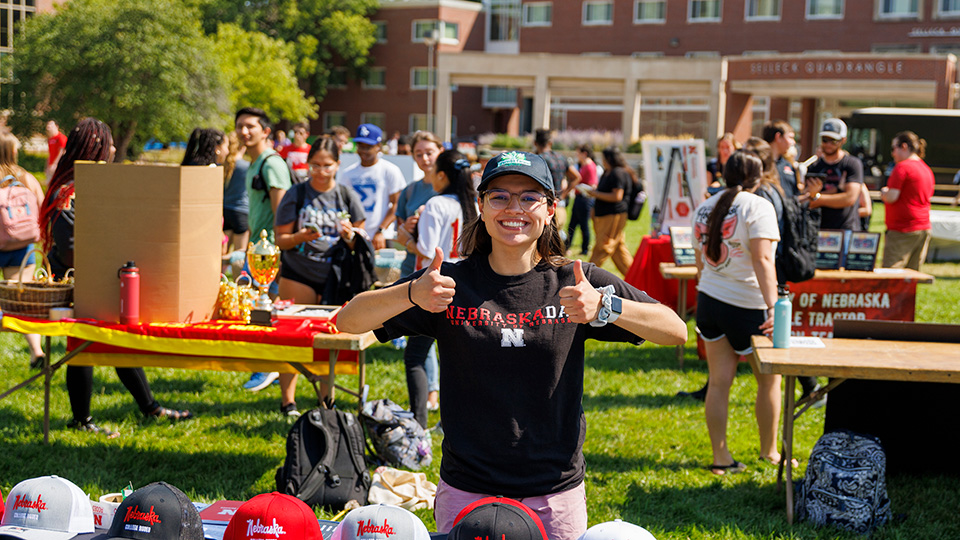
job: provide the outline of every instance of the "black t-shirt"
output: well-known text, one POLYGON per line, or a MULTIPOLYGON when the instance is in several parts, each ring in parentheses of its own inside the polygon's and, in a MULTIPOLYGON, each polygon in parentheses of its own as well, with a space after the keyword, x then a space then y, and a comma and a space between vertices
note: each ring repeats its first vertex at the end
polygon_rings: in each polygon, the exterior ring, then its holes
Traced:
MULTIPOLYGON (((467 492, 494 494, 518 498, 556 493, 578 486, 583 480, 585 467, 582 449, 585 433, 585 420, 582 408, 585 339, 641 344, 643 339, 612 324, 601 327, 572 323, 564 316, 558 293, 562 287, 574 285, 573 263, 558 268, 542 263, 523 276, 501 276, 492 270, 485 255, 475 255, 456 263, 443 263, 441 273, 456 280, 456 292, 452 303, 444 313, 429 313, 415 306, 388 321, 374 333, 381 342, 405 335, 424 335, 436 338, 441 365, 440 378, 444 434, 440 477, 453 487, 467 492)), ((651 303, 655 300, 606 271, 585 263, 582 270, 593 286, 613 285, 621 298, 651 303)), ((422 270, 397 282, 420 278, 422 270)))
MULTIPOLYGON (((845 152, 843 156, 837 163, 827 164, 821 157, 808 167, 808 173, 821 173, 827 175, 822 179, 825 193, 830 185, 835 187, 837 193, 842 193, 849 182, 863 184, 863 169, 862 162, 857 158, 845 152)), ((859 195, 852 205, 840 209, 834 208, 821 207, 821 229, 838 229, 856 231, 860 231, 859 204, 859 195)))
POLYGON ((633 181, 632 177, 628 171, 621 167, 616 167, 610 171, 606 171, 598 182, 597 191, 602 192, 610 193, 617 189, 624 189, 624 197, 616 203, 603 201, 599 199, 596 199, 594 210, 596 216, 601 216, 626 213, 628 208, 628 199, 632 191, 631 186, 633 181))
POLYGON ((775 164, 779 176, 781 185, 785 196, 795 198, 799 196, 799 192, 795 170, 788 160, 784 157, 780 155, 775 164))

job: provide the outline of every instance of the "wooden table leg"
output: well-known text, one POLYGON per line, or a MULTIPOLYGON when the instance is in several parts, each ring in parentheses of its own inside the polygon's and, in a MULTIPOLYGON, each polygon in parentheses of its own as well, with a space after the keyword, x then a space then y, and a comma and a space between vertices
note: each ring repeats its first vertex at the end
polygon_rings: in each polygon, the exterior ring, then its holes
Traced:
MULTIPOLYGON (((685 324, 688 320, 687 313, 687 302, 686 298, 687 294, 686 280, 681 278, 678 280, 679 284, 677 313, 684 322, 685 324)), ((685 345, 681 344, 676 347, 676 353, 679 366, 682 370, 684 363, 684 351, 685 345)))
POLYGON ((785 469, 786 485, 786 507, 788 524, 792 524, 794 516, 794 495, 792 475, 793 438, 796 376, 788 375, 784 377, 785 381, 785 392, 786 396, 783 412, 783 434, 782 463, 785 469))
POLYGON ((328 368, 329 370, 327 383, 328 387, 329 397, 328 395, 329 402, 333 403, 335 400, 335 369, 339 350, 335 349, 329 349, 329 355, 328 368))
POLYGON ((359 377, 358 391, 359 399, 358 406, 363 407, 364 394, 363 392, 365 384, 365 349, 358 352, 358 379, 359 377))
POLYGON ((50 388, 53 371, 50 367, 51 343, 51 336, 44 336, 44 357, 41 368, 44 374, 44 413, 43 426, 44 444, 49 444, 49 420, 50 398, 50 388))

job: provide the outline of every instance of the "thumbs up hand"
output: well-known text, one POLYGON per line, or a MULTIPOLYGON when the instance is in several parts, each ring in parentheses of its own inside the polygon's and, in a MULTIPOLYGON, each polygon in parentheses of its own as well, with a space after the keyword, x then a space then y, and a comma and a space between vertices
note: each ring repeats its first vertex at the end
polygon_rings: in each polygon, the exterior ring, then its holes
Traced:
POLYGON ((581 260, 576 260, 573 267, 575 279, 575 285, 564 287, 559 291, 560 301, 566 315, 573 323, 586 324, 596 319, 602 296, 586 278, 582 268, 581 260))
POLYGON ((431 263, 422 276, 411 285, 410 295, 415 304, 426 311, 438 313, 444 311, 452 302, 455 292, 456 281, 451 277, 442 275, 440 271, 443 260, 443 252, 438 246, 435 251, 435 256, 431 263))

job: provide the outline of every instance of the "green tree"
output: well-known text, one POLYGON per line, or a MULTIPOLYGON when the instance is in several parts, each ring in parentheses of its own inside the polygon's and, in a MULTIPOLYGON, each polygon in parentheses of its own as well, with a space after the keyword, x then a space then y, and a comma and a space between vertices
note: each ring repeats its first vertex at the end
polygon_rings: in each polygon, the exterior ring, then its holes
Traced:
POLYGON ((234 23, 245 29, 260 32, 293 45, 296 62, 296 73, 303 83, 308 94, 322 101, 334 66, 346 67, 354 73, 362 73, 369 61, 369 49, 376 42, 375 27, 367 17, 379 8, 380 0, 261 0, 242 2, 235 0, 190 0, 202 10, 205 31, 212 33, 224 22, 234 23))
POLYGON ((255 31, 247 31, 234 24, 221 24, 213 37, 213 49, 232 110, 245 106, 262 107, 273 119, 286 118, 298 121, 317 117, 317 105, 312 97, 308 98, 298 84, 294 66, 291 60, 294 54, 292 45, 255 31))
POLYGON ((54 14, 42 14, 26 20, 14 54, 14 104, 10 124, 14 132, 25 136, 40 131, 44 121, 50 117, 67 128, 84 116, 95 116, 110 125, 114 135, 118 161, 125 158, 131 142, 138 133, 166 140, 181 137, 197 125, 220 125, 229 114, 229 106, 217 65, 211 54, 211 42, 203 33, 198 12, 179 0, 73 0, 61 5, 54 14))

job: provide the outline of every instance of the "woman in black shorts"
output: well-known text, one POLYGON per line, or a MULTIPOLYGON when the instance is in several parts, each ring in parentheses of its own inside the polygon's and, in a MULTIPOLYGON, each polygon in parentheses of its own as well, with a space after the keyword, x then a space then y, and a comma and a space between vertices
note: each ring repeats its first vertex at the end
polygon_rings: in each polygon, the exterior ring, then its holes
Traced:
MULTIPOLYGON (((740 356, 752 352, 751 337, 772 328, 772 309, 778 297, 774 253, 780 237, 774 208, 770 202, 754 194, 761 182, 762 164, 757 157, 738 150, 728 159, 724 169, 726 187, 722 193, 705 201, 694 212, 693 223, 699 273, 696 327, 705 341, 710 383, 706 394, 705 413, 713 454, 712 473, 719 475, 744 471, 745 465, 732 457, 726 440, 729 396, 740 356)), ((757 383, 756 414, 760 435, 760 458, 776 463, 781 459, 776 444, 780 407, 780 376, 755 373, 757 383)))
MULTIPOLYGON (((339 149, 332 137, 319 137, 312 145, 307 158, 309 181, 295 185, 286 192, 277 209, 275 226, 276 244, 282 249, 279 285, 279 297, 303 304, 322 304, 324 289, 332 266, 328 252, 342 241, 352 248, 358 239, 356 230, 362 231, 365 218, 362 205, 352 189, 337 185, 335 178, 339 165, 339 149)), ((296 417, 295 392, 296 374, 280 374, 281 399, 281 413, 296 417)))

